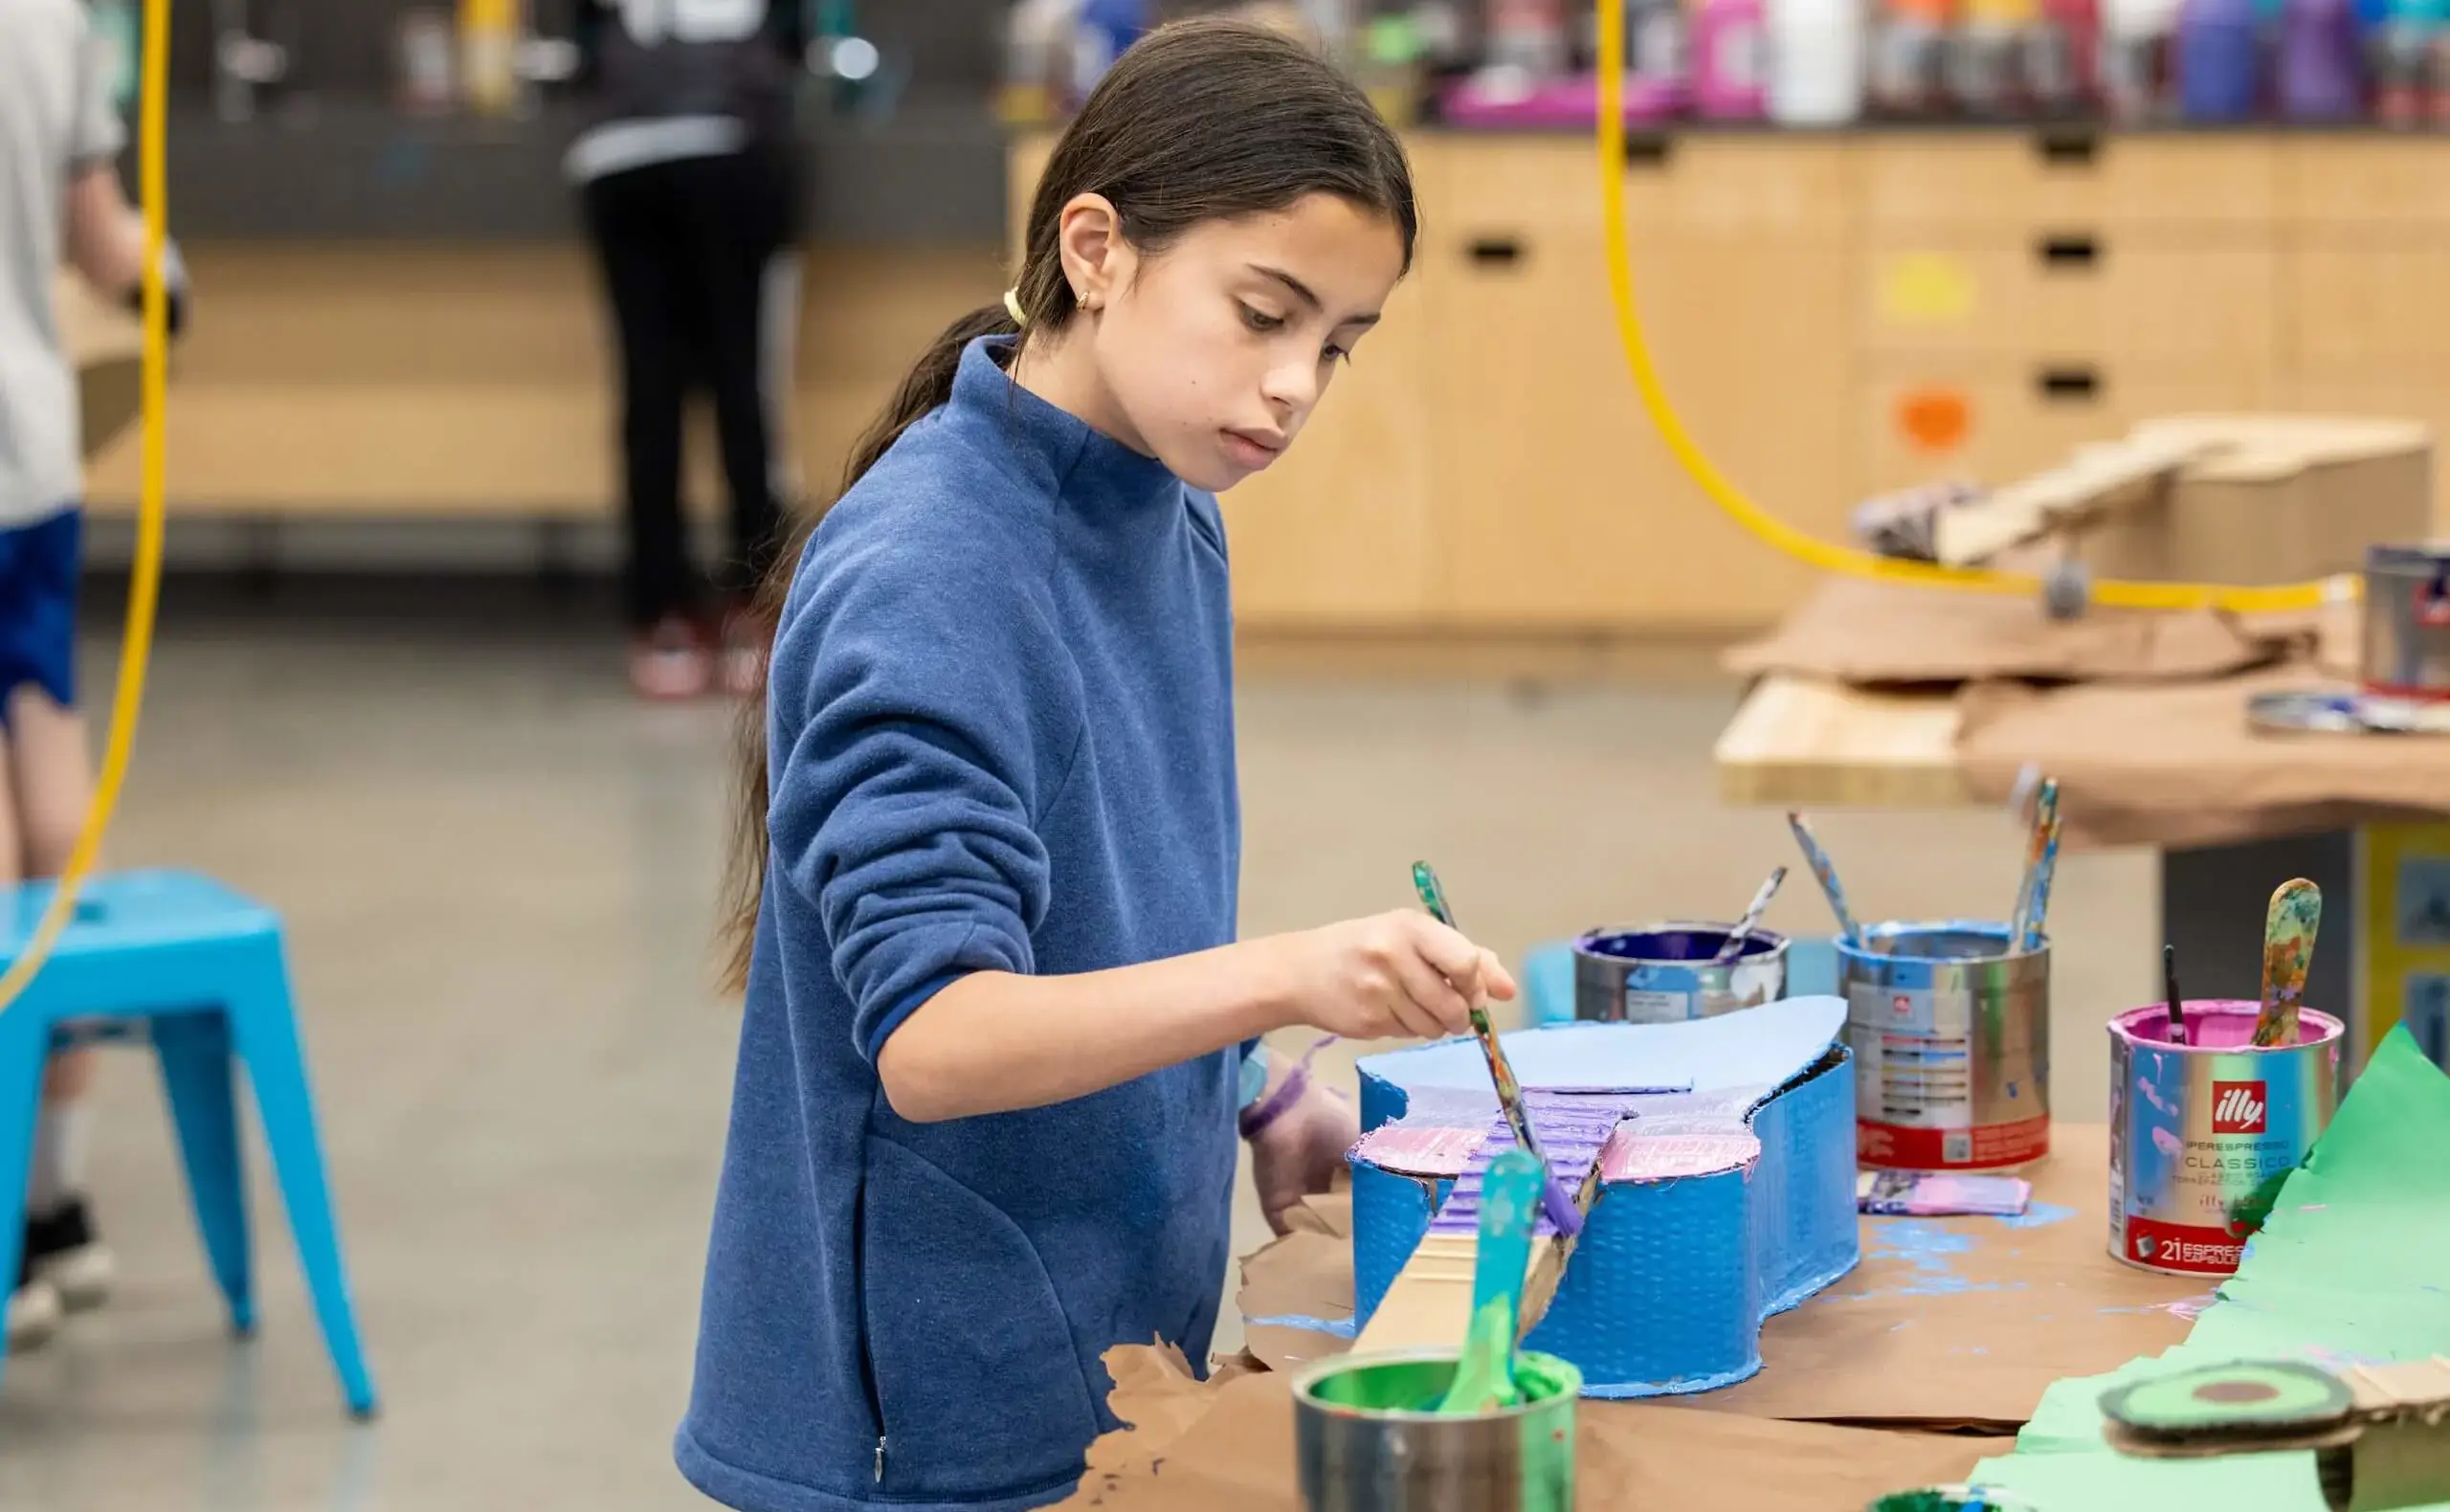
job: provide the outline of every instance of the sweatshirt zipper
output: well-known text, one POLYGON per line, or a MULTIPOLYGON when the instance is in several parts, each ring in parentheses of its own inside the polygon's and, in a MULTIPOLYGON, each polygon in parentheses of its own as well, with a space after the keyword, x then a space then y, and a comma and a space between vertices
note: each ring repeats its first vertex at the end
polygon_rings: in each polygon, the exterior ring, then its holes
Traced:
POLYGON ((888 1442, 866 1323, 864 1234, 867 1192, 864 1177, 855 1208, 852 1246, 857 1295, 855 1299, 855 1323, 858 1374, 862 1392, 877 1433, 873 1460, 873 1483, 881 1487, 885 1477, 888 1442))

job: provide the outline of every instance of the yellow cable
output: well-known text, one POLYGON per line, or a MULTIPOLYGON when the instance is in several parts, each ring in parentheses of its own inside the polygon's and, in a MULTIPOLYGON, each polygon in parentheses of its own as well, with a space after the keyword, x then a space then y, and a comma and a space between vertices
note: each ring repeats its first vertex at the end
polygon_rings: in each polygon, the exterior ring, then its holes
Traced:
POLYGON ((144 692, 155 618, 163 541, 166 483, 164 422, 167 358, 167 307, 162 258, 167 238, 165 145, 169 0, 145 0, 139 134, 139 179, 145 227, 145 267, 143 276, 142 462, 139 522, 122 647, 105 751, 82 825, 51 901, 26 946, 0 978, 0 1012, 14 1003, 45 965, 73 916, 80 890, 95 866, 125 778, 144 692))
MULTIPOLYGON (((1598 154, 1608 275, 1620 335, 1639 398, 1672 455, 1712 501, 1759 541, 1823 570, 1883 581, 2011 593, 2039 593, 2042 584, 2031 575, 1904 561, 1832 545, 1789 524, 1757 504, 1731 482, 1698 446, 1665 392, 1641 323, 1633 286, 1624 185, 1626 171, 1621 69, 1601 67, 1598 81, 1598 154)), ((2334 590, 2324 581, 2258 587, 2193 583, 2103 580, 2090 586, 2093 602, 2122 607, 2178 610, 2213 607, 2237 611, 2300 611, 2324 603, 2334 590)), ((1597 0, 1597 56, 1606 60, 1625 56, 1623 6, 1619 0, 1597 0)))

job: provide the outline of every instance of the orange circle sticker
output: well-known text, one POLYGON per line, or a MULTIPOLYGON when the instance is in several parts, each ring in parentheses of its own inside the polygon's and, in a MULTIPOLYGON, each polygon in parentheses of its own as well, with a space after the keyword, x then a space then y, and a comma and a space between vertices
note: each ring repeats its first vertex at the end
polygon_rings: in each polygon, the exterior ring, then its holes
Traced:
POLYGON ((1911 389, 1899 398, 1895 419, 1901 433, 1914 449, 1927 454, 1943 455, 1962 447, 1971 428, 1971 403, 1961 390, 1936 387, 1911 389))

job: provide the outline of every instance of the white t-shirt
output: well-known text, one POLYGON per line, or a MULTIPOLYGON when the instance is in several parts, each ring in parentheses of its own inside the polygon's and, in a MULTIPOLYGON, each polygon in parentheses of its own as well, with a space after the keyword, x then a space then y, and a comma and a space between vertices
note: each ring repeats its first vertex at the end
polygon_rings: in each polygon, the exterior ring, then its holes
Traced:
POLYGON ((63 252, 63 218, 70 178, 91 166, 114 161, 124 142, 123 129, 109 93, 107 56, 90 30, 83 0, 0 0, 0 529, 24 524, 77 501, 81 491, 80 434, 77 379, 61 345, 54 294, 63 252))

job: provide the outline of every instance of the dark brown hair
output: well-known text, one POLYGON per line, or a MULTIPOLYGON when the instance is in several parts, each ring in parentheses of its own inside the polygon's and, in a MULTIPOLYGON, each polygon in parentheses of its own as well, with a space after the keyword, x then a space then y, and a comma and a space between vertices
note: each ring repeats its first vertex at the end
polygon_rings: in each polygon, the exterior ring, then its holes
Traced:
MULTIPOLYGON (((1016 323, 1001 301, 966 314, 942 331, 852 449, 841 486, 847 491, 917 420, 948 401, 962 351, 982 335, 1018 336, 1023 343, 1065 328, 1078 309, 1058 248, 1061 211, 1078 194, 1100 193, 1114 205, 1123 238, 1144 256, 1155 256, 1198 224, 1283 210, 1311 194, 1330 194, 1388 218, 1399 232, 1408 271, 1418 228, 1409 166, 1400 143, 1359 88, 1327 60, 1285 35, 1252 23, 1209 19, 1161 27, 1131 47, 1100 82, 1054 149, 1034 194, 1014 292, 1027 322, 1016 323)), ((744 709, 736 822, 724 929, 733 988, 746 983, 768 850, 766 727, 760 699, 744 709)), ((799 552, 784 551, 759 590, 754 611, 763 634, 776 627, 799 552)))

